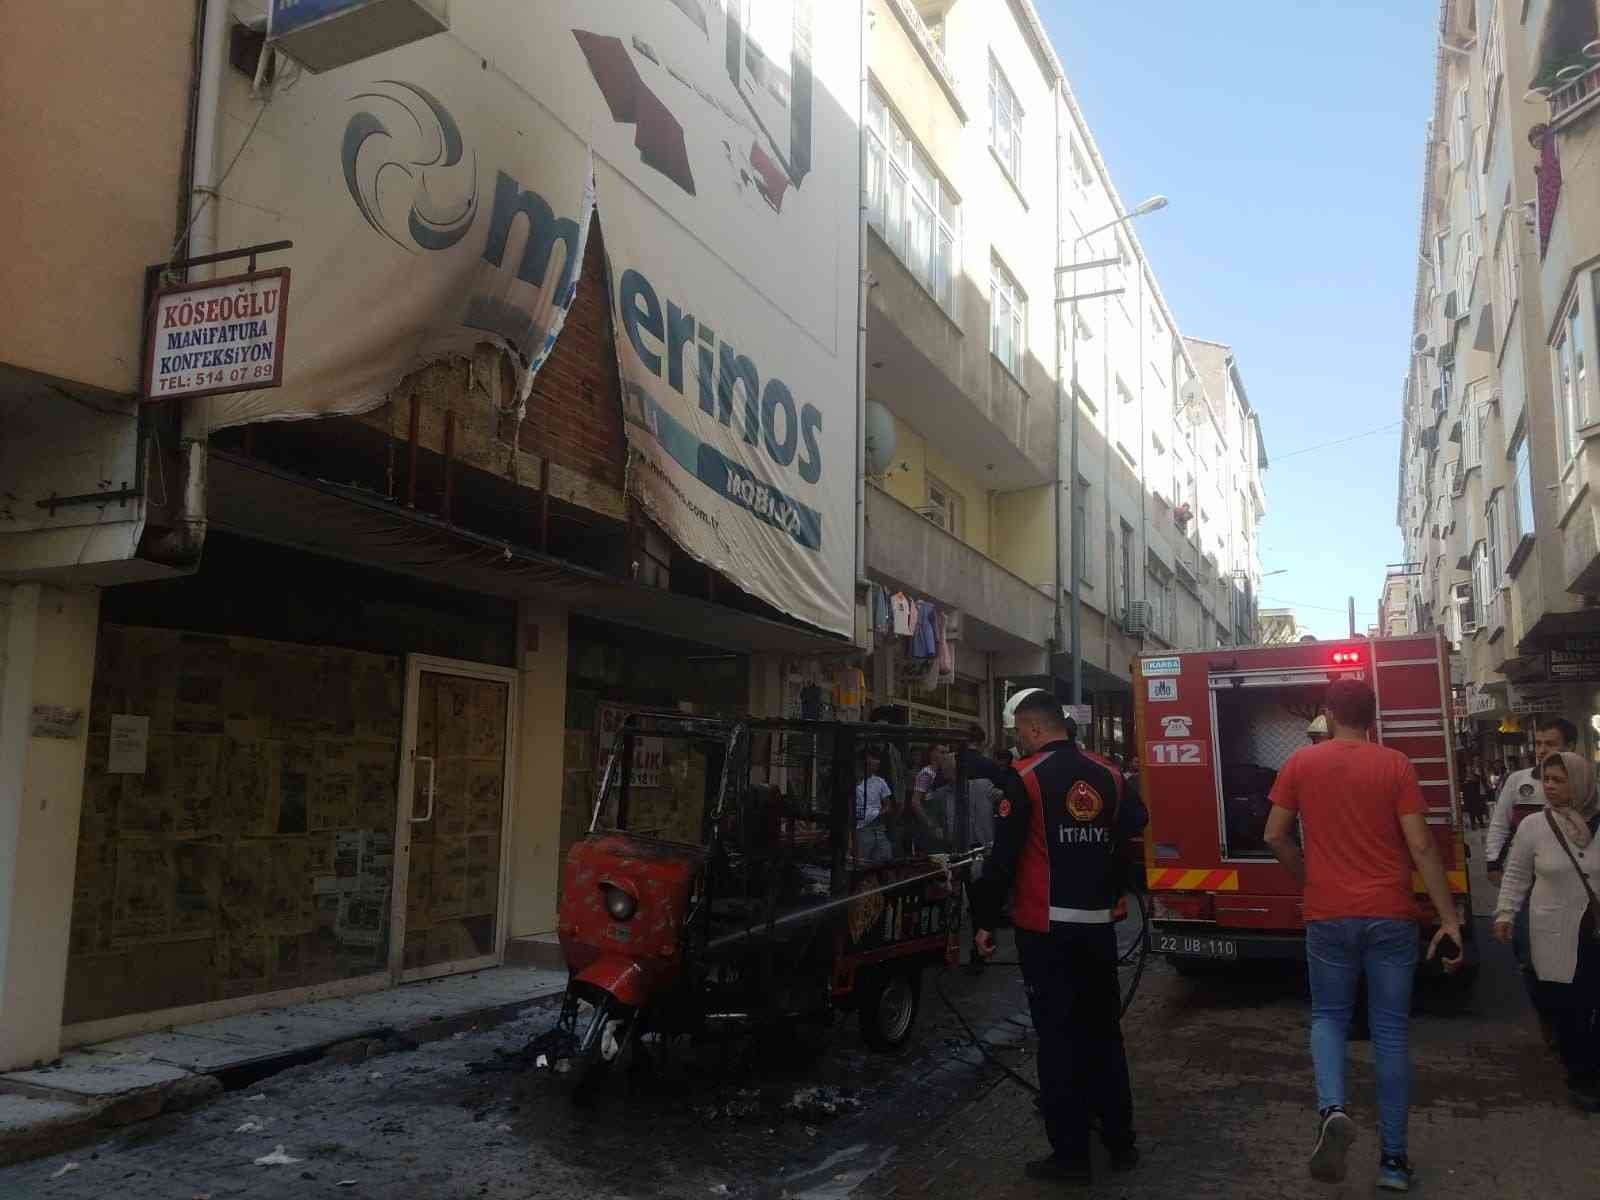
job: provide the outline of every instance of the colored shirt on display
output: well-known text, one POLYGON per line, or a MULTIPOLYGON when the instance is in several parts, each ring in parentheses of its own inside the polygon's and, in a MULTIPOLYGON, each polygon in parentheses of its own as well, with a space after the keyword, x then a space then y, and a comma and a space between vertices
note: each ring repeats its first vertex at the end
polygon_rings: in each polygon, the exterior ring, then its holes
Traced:
POLYGON ((912 636, 916 628, 916 609, 905 593, 897 592, 890 599, 893 616, 893 633, 898 636, 912 636))

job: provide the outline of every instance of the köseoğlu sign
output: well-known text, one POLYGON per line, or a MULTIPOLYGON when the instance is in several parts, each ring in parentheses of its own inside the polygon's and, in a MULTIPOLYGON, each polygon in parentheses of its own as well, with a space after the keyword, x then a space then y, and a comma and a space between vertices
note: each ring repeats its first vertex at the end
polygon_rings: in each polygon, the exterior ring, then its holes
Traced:
POLYGON ((160 289, 155 295, 146 337, 143 396, 150 400, 192 397, 281 386, 290 269, 280 268, 251 274, 160 289))

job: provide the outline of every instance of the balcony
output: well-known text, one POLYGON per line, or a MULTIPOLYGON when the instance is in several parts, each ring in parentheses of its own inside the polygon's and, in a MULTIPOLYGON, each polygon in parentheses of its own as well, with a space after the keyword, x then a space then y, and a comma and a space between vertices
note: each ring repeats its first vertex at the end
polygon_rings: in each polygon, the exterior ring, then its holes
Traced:
POLYGON ((902 587, 964 612, 972 625, 971 639, 976 649, 1002 651, 1044 647, 1053 635, 1054 609, 1050 595, 1029 583, 873 485, 866 492, 866 562, 871 575, 889 584, 902 587))
POLYGON ((1548 99, 1550 116, 1549 123, 1552 130, 1559 132, 1576 123, 1593 110, 1600 101, 1600 63, 1595 63, 1586 70, 1565 82, 1560 82, 1550 93, 1548 99))

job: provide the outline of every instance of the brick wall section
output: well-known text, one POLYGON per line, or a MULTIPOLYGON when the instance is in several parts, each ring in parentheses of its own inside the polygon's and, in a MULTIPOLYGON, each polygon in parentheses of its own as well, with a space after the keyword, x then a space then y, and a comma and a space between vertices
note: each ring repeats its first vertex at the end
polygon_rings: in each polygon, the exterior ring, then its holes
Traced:
POLYGON ((574 302, 549 358, 536 375, 525 422, 518 438, 518 447, 620 488, 623 482, 624 444, 620 383, 605 278, 605 255, 597 220, 591 226, 574 302))

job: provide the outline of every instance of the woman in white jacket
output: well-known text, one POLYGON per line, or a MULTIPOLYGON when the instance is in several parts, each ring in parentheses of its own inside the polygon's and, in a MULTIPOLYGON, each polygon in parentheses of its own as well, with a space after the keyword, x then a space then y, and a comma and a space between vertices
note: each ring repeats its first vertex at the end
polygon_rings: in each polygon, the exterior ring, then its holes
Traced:
POLYGON ((1600 944, 1591 935, 1584 919, 1592 892, 1600 895, 1600 796, 1595 792, 1593 764, 1569 751, 1548 757, 1542 766, 1545 810, 1519 824, 1508 855, 1496 909, 1494 936, 1503 943, 1511 941, 1514 918, 1531 891, 1531 955, 1543 1002, 1556 1016, 1558 1043, 1573 1100, 1587 1111, 1600 1112, 1600 944))

